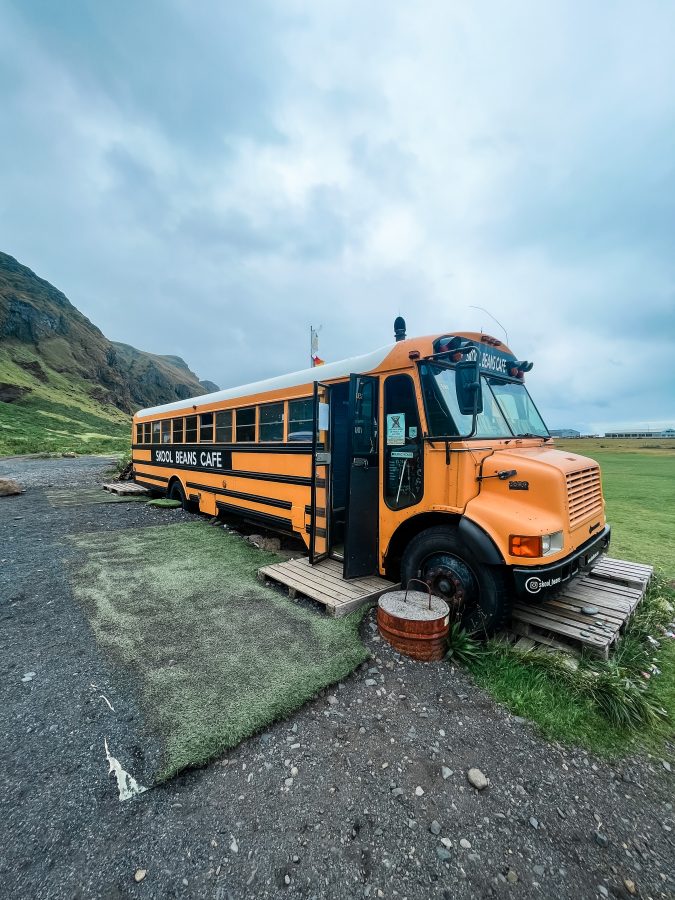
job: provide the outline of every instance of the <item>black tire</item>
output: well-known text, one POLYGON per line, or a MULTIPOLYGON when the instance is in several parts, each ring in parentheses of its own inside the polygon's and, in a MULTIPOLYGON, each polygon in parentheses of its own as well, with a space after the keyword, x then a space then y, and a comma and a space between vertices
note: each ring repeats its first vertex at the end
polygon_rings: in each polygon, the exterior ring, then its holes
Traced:
POLYGON ((171 499, 180 501, 183 509, 188 512, 193 513, 197 511, 194 503, 188 500, 181 484, 179 480, 174 480, 170 487, 168 497, 171 499))
MULTIPOLYGON (((418 578, 427 583, 433 593, 445 599, 449 606, 451 622, 459 620, 466 632, 489 635, 503 628, 510 618, 511 596, 504 573, 499 568, 480 563, 471 551, 459 538, 456 529, 446 526, 436 526, 423 531, 411 540, 404 553, 401 565, 401 582, 404 589, 411 579, 418 578)), ((420 586, 412 584, 412 588, 420 590, 420 586)))

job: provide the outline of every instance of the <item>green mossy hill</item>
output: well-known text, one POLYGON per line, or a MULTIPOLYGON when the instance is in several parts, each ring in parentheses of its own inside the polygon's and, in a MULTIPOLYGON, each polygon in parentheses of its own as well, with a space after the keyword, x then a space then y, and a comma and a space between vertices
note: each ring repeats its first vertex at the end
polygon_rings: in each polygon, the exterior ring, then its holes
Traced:
POLYGON ((0 455, 49 451, 104 452, 121 450, 129 443, 131 413, 137 409, 205 394, 205 389, 181 357, 155 355, 109 341, 101 331, 73 306, 64 294, 9 255, 0 252, 0 455))

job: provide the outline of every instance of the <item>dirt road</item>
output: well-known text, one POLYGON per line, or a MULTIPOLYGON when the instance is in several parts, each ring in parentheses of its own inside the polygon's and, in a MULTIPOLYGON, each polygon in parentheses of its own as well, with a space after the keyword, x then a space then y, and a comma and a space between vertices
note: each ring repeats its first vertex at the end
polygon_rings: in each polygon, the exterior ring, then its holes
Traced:
POLYGON ((658 760, 644 758, 610 764, 544 741, 529 724, 506 713, 462 673, 443 664, 423 665, 401 659, 377 638, 372 615, 364 621, 364 639, 374 656, 370 663, 289 719, 246 742, 225 758, 121 804, 105 758, 104 738, 131 772, 145 750, 133 740, 143 713, 131 677, 101 657, 87 621, 71 594, 67 569, 74 559, 65 535, 156 524, 158 513, 138 503, 52 508, 44 491, 50 486, 91 486, 107 464, 92 459, 0 461, 0 475, 16 477, 28 487, 25 495, 0 501, 0 895, 11 898, 184 898, 347 897, 452 898, 496 896, 529 898, 658 897, 675 897, 673 779, 658 760), (489 786, 479 793, 467 782, 466 772, 474 765, 489 778, 489 786))

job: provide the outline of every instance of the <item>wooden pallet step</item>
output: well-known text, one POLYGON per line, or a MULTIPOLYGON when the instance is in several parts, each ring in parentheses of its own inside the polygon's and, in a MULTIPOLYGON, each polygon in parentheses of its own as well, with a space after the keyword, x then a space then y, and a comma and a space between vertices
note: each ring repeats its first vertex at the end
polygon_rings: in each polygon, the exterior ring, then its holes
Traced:
POLYGON ((342 563, 333 559, 325 559, 312 566, 307 557, 290 560, 264 567, 259 570, 259 575, 286 586, 292 592, 301 594, 324 605, 328 613, 335 616, 343 616, 365 604, 375 600, 384 593, 399 587, 385 579, 373 576, 346 580, 342 577, 342 563))
POLYGON ((145 487, 134 482, 114 482, 105 484, 102 486, 103 490, 120 495, 144 495, 149 493, 149 490, 145 487))

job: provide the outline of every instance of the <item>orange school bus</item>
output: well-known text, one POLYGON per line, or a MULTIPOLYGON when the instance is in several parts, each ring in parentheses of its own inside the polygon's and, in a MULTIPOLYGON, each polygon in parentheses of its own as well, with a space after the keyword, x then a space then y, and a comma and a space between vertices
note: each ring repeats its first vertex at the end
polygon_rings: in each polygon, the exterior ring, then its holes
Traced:
POLYGON ((505 344, 482 333, 456 333, 406 339, 403 320, 397 320, 397 342, 366 355, 141 411, 135 415, 133 426, 134 480, 206 514, 235 513, 256 524, 301 537, 314 564, 328 556, 343 560, 345 579, 376 573, 396 581, 419 577, 444 598, 468 629, 490 631, 502 626, 514 595, 535 600, 592 564, 609 544, 599 466, 591 459, 558 450, 525 387, 524 375, 533 365, 518 359, 505 344))

